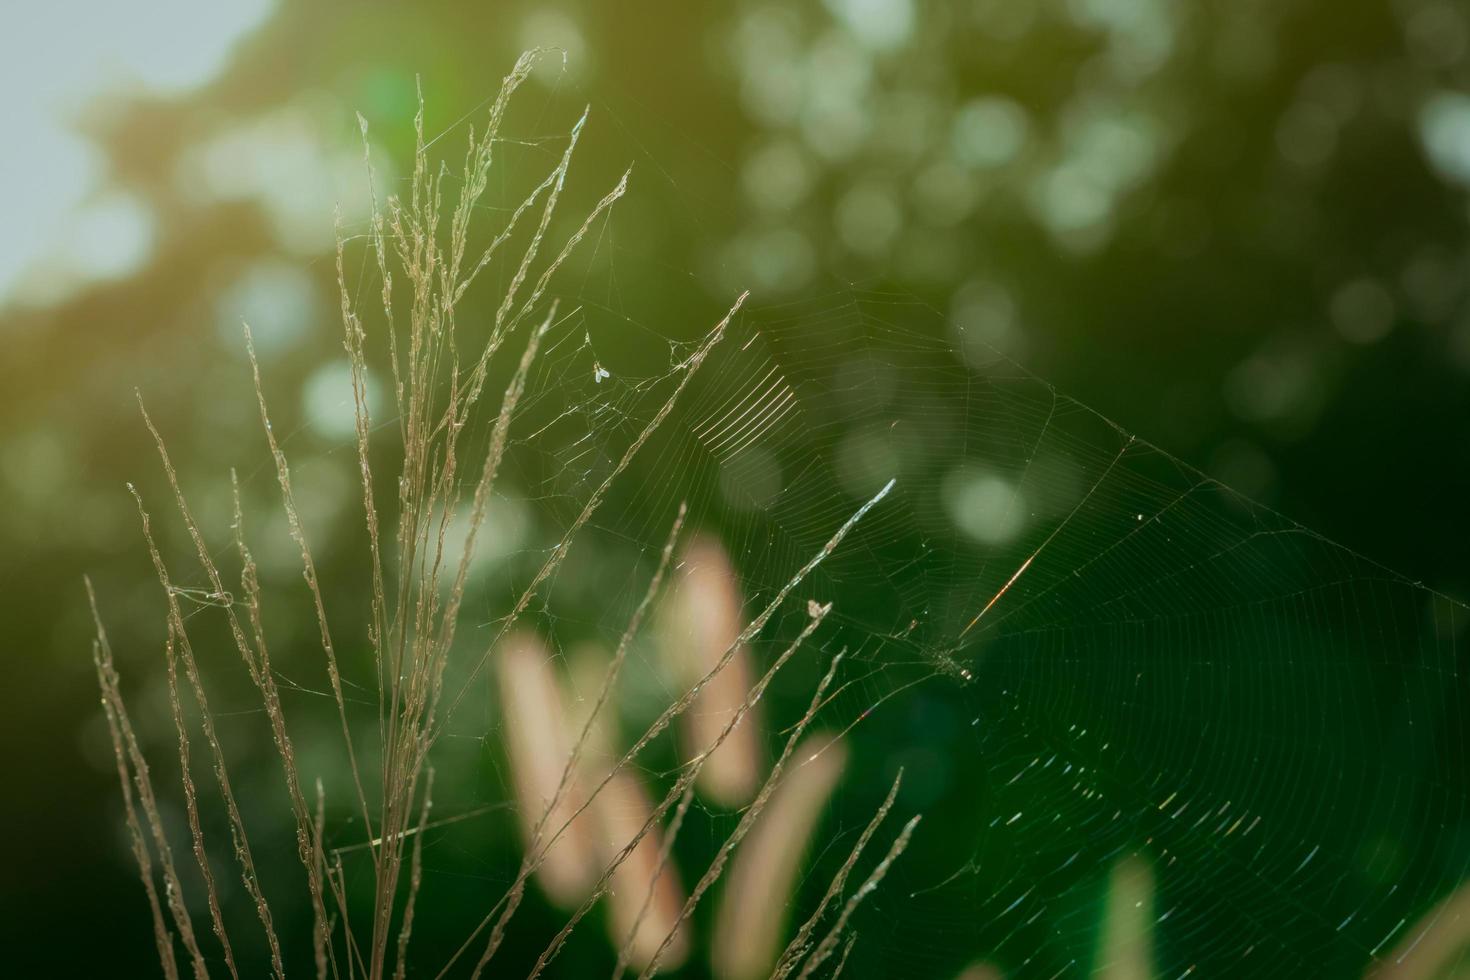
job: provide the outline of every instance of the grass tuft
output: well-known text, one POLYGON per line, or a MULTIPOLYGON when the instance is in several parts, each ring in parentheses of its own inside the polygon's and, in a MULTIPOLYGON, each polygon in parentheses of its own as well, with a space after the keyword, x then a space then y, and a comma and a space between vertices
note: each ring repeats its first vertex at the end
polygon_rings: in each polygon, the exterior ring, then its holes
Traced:
MULTIPOLYGON (((179 947, 194 977, 204 980, 216 961, 235 979, 241 949, 263 947, 274 977, 298 968, 263 885, 196 649, 197 614, 221 618, 258 699, 279 768, 305 896, 288 904, 311 909, 310 969, 319 978, 405 978, 424 877, 423 841, 433 813, 434 750, 479 675, 492 664, 501 684, 508 751, 515 765, 525 850, 513 880, 457 950, 414 953, 444 977, 456 969, 479 978, 504 944, 531 880, 574 911, 531 968, 532 978, 550 968, 570 935, 611 888, 628 894, 613 909, 614 976, 633 968, 644 978, 685 958, 691 917, 784 786, 792 758, 812 755, 802 737, 823 706, 843 658, 835 656, 764 780, 717 772, 726 742, 754 739, 753 710, 775 676, 819 629, 832 606, 808 603, 806 627, 753 683, 745 677, 747 648, 812 573, 892 487, 892 482, 847 520, 756 615, 743 622, 731 575, 713 584, 730 625, 701 656, 687 687, 620 756, 609 749, 603 717, 633 642, 661 596, 682 539, 687 512, 681 505, 648 587, 608 661, 597 696, 578 727, 567 722, 554 673, 525 615, 622 474, 672 412, 747 298, 739 296, 682 365, 678 384, 626 447, 487 639, 464 643, 457 636, 474 556, 507 451, 510 430, 547 335, 560 322, 549 286, 592 227, 628 191, 627 171, 557 246, 550 233, 587 115, 577 119, 554 166, 488 237, 478 229, 509 101, 545 52, 531 50, 516 62, 476 132, 472 127, 457 181, 430 159, 420 99, 413 166, 406 194, 373 201, 366 246, 382 287, 372 312, 358 305, 346 271, 346 236, 339 231, 336 264, 344 345, 350 362, 368 588, 355 608, 331 608, 318 570, 248 325, 245 334, 259 415, 310 607, 336 720, 352 820, 329 828, 324 780, 306 776, 268 647, 262 593, 234 474, 232 536, 240 588, 232 591, 193 511, 161 430, 138 402, 207 590, 186 589, 166 563, 141 493, 131 487, 166 610, 165 663, 191 851, 198 868, 210 930, 197 933, 146 762, 131 723, 96 597, 87 583, 96 623, 94 661, 115 753, 129 839, 147 898, 162 974, 176 979, 179 947), (737 824, 686 896, 679 886, 671 852, 698 784, 745 804, 737 824), (651 801, 630 767, 655 738, 718 690, 716 727, 699 729, 689 757, 660 800, 651 801), (233 933, 209 821, 201 816, 194 733, 197 726, 230 837, 222 861, 233 865, 258 921, 259 936, 233 933), (353 619, 372 649, 374 724, 355 724, 333 628, 353 619), (481 273, 513 249, 507 281, 488 327, 464 329, 457 308, 481 273), (387 360, 397 441, 385 464, 368 398, 369 362, 387 360), (510 379, 493 400, 490 369, 507 355, 515 359, 510 379), (366 890, 349 877, 344 855, 371 865, 366 890), (478 456, 465 436, 488 424, 489 442, 478 456), (451 520, 468 513, 467 534, 450 535, 451 520), (201 608, 186 615, 179 599, 199 593, 201 608), (636 800, 635 821, 608 820, 636 800), (606 843, 586 839, 595 824, 606 843), (219 953, 200 944, 211 933, 219 953)), ((816 909, 776 962, 774 976, 809 977, 839 950, 853 913, 910 839, 911 820, 867 880, 843 901, 848 874, 895 801, 897 782, 816 909), (837 915, 819 942, 813 931, 831 909, 837 915)))

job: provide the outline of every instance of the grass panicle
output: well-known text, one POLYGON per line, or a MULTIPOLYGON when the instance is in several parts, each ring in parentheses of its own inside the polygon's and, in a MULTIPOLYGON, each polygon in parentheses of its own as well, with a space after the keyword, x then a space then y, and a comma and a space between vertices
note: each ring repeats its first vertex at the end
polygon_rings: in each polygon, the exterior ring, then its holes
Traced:
MULTIPOLYGON (((549 293, 557 273, 628 189, 626 171, 557 244, 552 233, 587 114, 577 119, 552 167, 494 230, 480 231, 508 106, 545 52, 532 50, 519 58, 469 139, 458 178, 431 159, 421 99, 414 120, 416 144, 405 194, 372 199, 364 261, 381 283, 375 310, 360 306, 347 271, 347 236, 339 225, 336 272, 354 415, 354 442, 367 566, 361 604, 349 608, 321 579, 285 447, 272 422, 263 371, 248 324, 244 336, 259 417, 319 646, 353 815, 342 830, 330 825, 322 773, 305 773, 268 644, 264 593, 247 532, 239 482, 232 470, 231 562, 238 565, 239 591, 231 591, 208 533, 196 518, 163 432, 139 397, 139 408, 207 590, 185 589, 167 563, 142 493, 130 485, 165 608, 164 662, 188 833, 210 929, 197 932, 91 583, 86 585, 96 624, 94 660, 117 768, 129 841, 148 902, 162 974, 179 977, 178 950, 198 980, 217 962, 235 979, 262 949, 276 978, 306 967, 276 927, 211 702, 194 624, 179 600, 199 593, 210 616, 221 616, 259 704, 281 774, 305 895, 311 914, 311 969, 317 977, 405 980, 425 880, 424 839, 430 829, 494 809, 486 806, 435 822, 433 753, 477 679, 527 627, 527 614, 619 480, 680 402, 739 314, 748 294, 741 294, 674 372, 673 387, 596 485, 489 635, 464 644, 458 634, 475 559, 520 409, 547 337, 563 322, 549 293), (234 935, 194 768, 206 758, 230 840, 225 849, 260 925, 258 936, 234 935), (336 634, 365 634, 371 658, 373 724, 359 723, 336 634), (489 323, 465 328, 457 312, 471 285, 500 260, 509 271, 489 323), (372 418, 370 363, 387 361, 393 419, 384 427, 372 418), (491 369, 518 347, 508 381, 491 405, 491 369), (370 865, 368 898, 343 858, 370 865), (487 428, 490 436, 480 451, 466 435, 487 428), (390 454, 374 443, 385 432, 397 439, 390 454)), ((454 954, 414 948, 443 978, 456 968, 478 978, 505 943, 530 882, 577 823, 609 793, 640 800, 638 825, 601 849, 574 897, 576 907, 530 969, 533 978, 548 969, 575 928, 612 887, 633 892, 614 926, 615 977, 632 968, 645 978, 679 958, 690 919, 796 767, 788 765, 829 696, 843 657, 834 657, 776 761, 687 897, 672 885, 672 850, 704 768, 761 699, 776 674, 807 645, 833 607, 809 602, 805 626, 724 715, 719 731, 681 764, 663 796, 652 804, 630 771, 641 752, 690 709, 893 485, 891 481, 841 525, 753 617, 737 617, 730 642, 620 755, 604 744, 601 724, 629 654, 665 589, 689 512, 681 504, 644 592, 612 652, 589 710, 567 729, 545 789, 521 793, 526 845, 515 876, 454 954)), ((836 951, 853 912, 906 845, 914 825, 911 820, 867 881, 842 904, 828 933, 814 943, 815 926, 842 898, 849 873, 896 799, 897 781, 810 918, 776 961, 775 977, 808 976, 836 951)), ((359 117, 370 187, 373 179, 367 122, 359 117)))

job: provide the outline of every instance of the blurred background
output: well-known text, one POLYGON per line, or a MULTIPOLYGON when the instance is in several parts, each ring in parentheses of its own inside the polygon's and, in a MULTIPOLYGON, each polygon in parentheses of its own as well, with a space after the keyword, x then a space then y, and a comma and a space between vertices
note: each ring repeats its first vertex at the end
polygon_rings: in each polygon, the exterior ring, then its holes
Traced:
MULTIPOLYGON (((742 288, 764 308, 855 289, 884 289, 936 314, 921 326, 943 344, 993 347, 1120 426, 1346 547, 1452 596, 1470 596, 1464 556, 1470 521, 1470 9, 1449 0, 1236 0, 1179 5, 1156 0, 828 0, 806 3, 311 3, 236 0, 223 4, 31 5, 6 12, 0 35, 6 219, 0 238, 0 579, 11 668, 0 704, 8 752, 2 920, 57 975, 148 973, 154 954, 119 824, 115 777, 98 712, 81 575, 90 572, 114 610, 120 667, 157 668, 158 601, 125 482, 157 481, 157 464, 133 400, 139 388, 195 483, 263 471, 239 323, 250 321, 300 468, 351 450, 333 264, 334 218, 361 229, 369 201, 355 111, 369 119, 380 194, 395 189, 408 159, 420 79, 429 131, 461 146, 461 118, 482 108, 522 48, 556 46, 513 126, 530 153, 591 106, 571 199, 592 202, 631 163, 631 191, 570 288, 577 300, 659 315, 659 328, 686 340, 709 327, 742 288)), ((353 556, 323 541, 318 560, 329 568, 353 556)), ((348 506, 324 504, 321 525, 348 506)), ((599 355, 622 340, 596 336, 599 355)))

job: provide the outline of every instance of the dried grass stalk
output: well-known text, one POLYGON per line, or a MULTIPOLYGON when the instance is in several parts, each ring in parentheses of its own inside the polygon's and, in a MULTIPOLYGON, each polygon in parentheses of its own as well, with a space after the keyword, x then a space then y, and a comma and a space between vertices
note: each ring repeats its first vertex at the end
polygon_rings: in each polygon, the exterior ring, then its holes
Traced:
MULTIPOLYGON (((489 928, 489 937, 470 975, 479 976, 500 946, 533 874, 553 897, 577 908, 532 969, 541 974, 594 903, 611 890, 619 973, 631 964, 646 976, 685 957, 689 916, 779 792, 789 757, 822 706, 838 657, 764 783, 757 786, 759 748, 752 715, 775 674, 804 646, 831 607, 811 605, 805 630, 755 679, 747 649, 800 585, 891 490, 891 482, 853 514, 744 627, 733 572, 717 544, 702 538, 685 552, 688 597, 714 611, 695 640, 687 689, 618 757, 599 725, 628 654, 669 572, 686 514, 682 505, 642 602, 631 617, 580 730, 568 725, 547 655, 521 621, 620 478, 674 409, 743 306, 743 294, 674 372, 672 389, 591 493, 493 634, 451 675, 450 661, 464 656, 455 640, 477 542, 542 341, 558 322, 556 302, 545 302, 553 277, 628 187, 625 172, 557 248, 548 239, 587 114, 574 124, 559 159, 484 245, 472 245, 509 101, 544 52, 531 51, 508 73, 480 131, 471 130, 458 184, 431 164, 420 100, 413 167, 405 194, 374 202, 366 240, 381 283, 381 318, 370 326, 347 276, 346 237, 339 231, 337 274, 352 390, 370 589, 359 609, 369 642, 376 728, 356 724, 338 647, 328 604, 248 326, 244 329, 256 401, 283 509, 309 597, 356 819, 351 841, 330 849, 322 781, 310 805, 267 642, 261 583, 246 539, 240 490, 232 472, 234 550, 240 562, 240 596, 231 593, 153 418, 139 405, 208 589, 181 588, 166 565, 141 495, 134 490, 146 545, 165 599, 167 674, 191 847, 204 884, 206 909, 227 971, 236 978, 239 937, 230 935, 225 897, 217 885, 193 772, 195 731, 202 734, 238 871, 259 920, 273 975, 284 978, 287 958, 278 939, 180 598, 203 595, 209 614, 223 616, 238 657, 256 689, 281 769, 313 917, 312 960, 316 975, 380 980, 406 977, 432 805, 430 753, 482 671, 492 664, 501 681, 503 728, 516 774, 526 852, 513 882, 438 975, 444 976, 489 928), (751 804, 698 883, 685 898, 670 854, 697 783, 713 799, 751 804), (650 797, 629 766, 656 737, 687 715, 689 758, 660 800, 650 797), (517 239, 523 241, 492 319, 474 345, 458 321, 458 305, 473 282, 517 239), (373 348, 386 350, 401 454, 388 474, 374 453, 368 366, 373 348), (525 343, 497 407, 485 407, 487 383, 500 350, 520 333, 525 343), (369 915, 359 908, 343 858, 358 853, 371 865, 369 915), (484 456, 473 460, 464 435, 483 419, 491 426, 484 456), (458 554, 451 553, 450 523, 465 517, 469 526, 458 554), (391 475, 397 492, 380 501, 377 491, 391 475), (446 692, 445 677, 462 677, 463 687, 446 692)), ((121 784, 130 839, 148 901, 163 974, 177 978, 176 938, 199 980, 210 973, 187 907, 141 747, 127 716, 110 648, 88 583, 97 630, 94 658, 121 784)), ((806 965, 829 953, 823 939, 806 965)))

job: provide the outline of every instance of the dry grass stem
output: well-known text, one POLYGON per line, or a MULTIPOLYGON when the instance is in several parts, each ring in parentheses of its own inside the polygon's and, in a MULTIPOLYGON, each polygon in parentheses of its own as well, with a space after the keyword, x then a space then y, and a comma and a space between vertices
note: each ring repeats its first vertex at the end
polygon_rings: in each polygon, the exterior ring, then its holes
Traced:
POLYGON ((921 818, 915 814, 904 826, 884 857, 875 867, 869 876, 844 904, 834 924, 803 965, 797 980, 806 980, 828 959, 845 933, 852 916, 864 900, 875 891, 897 858, 906 848, 921 818))
MULTIPOLYGON (((151 519, 137 490, 129 486, 137 505, 145 541, 167 603, 169 631, 184 664, 186 677, 199 713, 199 722, 210 752, 217 787, 227 813, 235 857, 240 869, 242 879, 260 920, 272 955, 273 967, 280 976, 284 971, 280 964, 280 948, 269 906, 261 889, 248 837, 229 777, 226 759, 215 725, 178 599, 179 592, 173 585, 151 529, 151 519)), ((180 718, 176 704, 174 717, 180 718)))
MULTIPOLYGON (((186 597, 227 628, 280 766, 311 922, 311 961, 316 980, 406 980, 416 923, 422 956, 428 832, 499 807, 469 807, 434 822, 434 749, 483 674, 498 680, 500 729, 513 773, 524 851, 512 881, 436 975, 458 967, 477 979, 504 943, 533 876, 554 903, 574 909, 530 970, 540 976, 595 904, 610 893, 608 924, 618 977, 631 967, 644 978, 684 962, 693 946, 691 916, 733 860, 732 890, 775 877, 741 870, 781 849, 763 836, 805 821, 809 831, 843 768, 841 745, 823 753, 802 737, 826 704, 842 655, 835 656, 764 780, 757 710, 774 677, 811 639, 832 606, 808 602, 805 625, 756 677, 751 646, 807 579, 895 486, 892 481, 859 507, 753 616, 746 618, 731 561, 713 537, 679 547, 689 509, 681 504, 641 599, 628 618, 586 710, 567 708, 551 652, 529 615, 617 483, 677 408, 743 308, 744 292, 653 391, 661 392, 484 639, 457 635, 513 435, 551 335, 563 321, 549 292, 558 273, 627 191, 628 170, 580 217, 564 227, 558 212, 588 115, 584 110, 534 186, 504 209, 487 201, 509 104, 545 52, 526 52, 508 73, 478 129, 471 127, 459 173, 431 161, 420 97, 412 169, 400 194, 372 198, 362 269, 379 280, 378 298, 359 308, 340 217, 335 265, 351 391, 368 583, 355 610, 321 578, 283 440, 273 425, 263 368, 248 324, 243 328, 253 390, 278 495, 320 651, 313 669, 327 678, 319 713, 341 739, 337 759, 324 763, 292 742, 297 705, 288 717, 281 690, 319 691, 279 676, 269 650, 262 576, 247 541, 241 485, 231 470, 232 518, 226 559, 210 547, 158 425, 137 399, 198 569, 178 577, 168 567, 141 493, 130 485, 164 604, 164 665, 187 831, 217 952, 201 949, 139 738, 128 716, 96 597, 86 583, 96 627, 93 655, 122 794, 129 841, 146 895, 163 977, 178 980, 177 941, 196 980, 207 980, 212 957, 233 980, 268 960, 270 975, 285 980, 294 929, 278 934, 201 670, 207 630, 180 602, 186 597), (607 716, 626 662, 672 577, 679 587, 659 618, 659 642, 683 667, 676 695, 626 749, 607 716), (721 806, 748 805, 687 896, 671 855, 696 788, 721 806), (247 944, 229 929, 232 907, 206 833, 212 806, 222 807, 233 859, 262 932, 247 944), (685 758, 661 792, 652 792, 631 765, 677 722, 685 758), (483 326, 460 323, 460 303, 495 263, 505 284, 483 326), (306 761, 344 775, 342 832, 329 827, 322 772, 302 772, 306 761), (391 422, 374 424, 372 364, 382 357, 391 376, 391 422), (193 767, 208 757, 217 801, 200 792, 193 767), (239 585, 233 592, 222 567, 237 561, 239 585), (502 215, 497 228, 478 231, 486 214, 502 215), (803 780, 791 780, 793 755, 802 760, 803 780)), ((855 908, 907 842, 912 821, 868 881, 842 907, 828 936, 813 946, 815 925, 844 892, 846 877, 893 803, 897 782, 817 908, 777 963, 779 978, 803 964, 803 978, 831 955, 855 908)), ((359 119, 370 189, 374 178, 365 120, 359 119)), ((800 849, 775 862, 794 877, 800 849)))
MULTIPOLYGON (((611 885, 616 893, 609 928, 614 942, 621 943, 612 976, 618 980, 631 965, 641 970, 649 965, 666 935, 673 933, 675 937, 663 956, 670 970, 681 966, 688 953, 689 940, 679 916, 684 900, 683 891, 669 870, 671 852, 693 798, 692 784, 684 790, 661 841, 656 831, 647 833, 634 849, 630 858, 633 868, 619 867, 611 885)), ((614 791, 603 811, 633 815, 623 819, 615 832, 618 836, 637 835, 636 824, 640 818, 646 822, 651 805, 640 784, 626 776, 623 781, 629 786, 625 796, 617 795, 618 780, 609 787, 614 791), (630 797, 634 797, 625 811, 619 804, 630 797)), ((611 832, 608 839, 618 839, 611 832)))
POLYGON ((218 892, 206 849, 200 821, 196 788, 192 777, 188 731, 178 690, 176 658, 173 633, 171 629, 166 645, 166 657, 169 700, 178 742, 181 786, 184 796, 193 852, 205 887, 212 928, 221 945, 226 967, 232 977, 239 977, 219 901, 218 892))
MULTIPOLYGON (((570 934, 590 910, 593 903, 605 893, 609 880, 652 828, 694 782, 708 753, 704 753, 685 766, 679 777, 633 839, 619 851, 603 872, 592 895, 582 904, 544 951, 530 974, 532 980, 539 975, 562 948, 570 934)), ((776 659, 751 692, 740 713, 733 717, 708 751, 714 752, 743 717, 749 706, 757 702, 775 675, 800 648, 820 621, 816 609, 824 616, 827 608, 812 605, 813 614, 800 635, 776 659)), ((633 752, 650 741, 655 728, 666 728, 670 720, 689 706, 697 695, 697 689, 691 689, 679 698, 639 740, 634 750, 624 756, 593 793, 599 793, 611 777, 630 761, 633 752)))
POLYGON ((93 645, 93 657, 102 694, 102 702, 114 750, 132 847, 149 900, 155 938, 164 975, 172 980, 179 976, 173 946, 173 938, 163 917, 153 878, 152 861, 134 805, 133 784, 137 787, 138 798, 159 856, 169 910, 191 960, 196 978, 208 976, 187 912, 182 905, 182 891, 157 806, 147 764, 142 755, 120 694, 119 677, 114 666, 111 648, 98 609, 94 590, 90 579, 84 579, 96 633, 93 645))
MULTIPOLYGON (((783 980, 808 953, 813 932, 834 902, 845 890, 847 878, 878 828, 886 818, 896 799, 904 775, 900 769, 883 802, 868 823, 832 880, 814 912, 798 929, 778 959, 770 974, 773 980, 783 980)), ((748 879, 742 873, 739 894, 750 896, 752 903, 756 896, 774 891, 776 886, 769 884, 769 873, 761 874, 767 866, 773 872, 782 868, 794 868, 794 860, 770 860, 761 865, 752 858, 748 879)), ((741 937, 752 934, 757 927, 738 921, 722 922, 715 941, 731 951, 728 958, 716 958, 728 962, 740 959, 741 937)), ((771 818, 768 822, 773 840, 770 847, 790 846, 787 835, 779 834, 779 828, 790 825, 771 818)), ((733 964, 726 976, 746 976, 748 971, 733 969, 733 964)), ((736 872, 732 872, 731 891, 736 891, 736 872)), ((764 853, 762 848, 752 847, 749 853, 753 855, 764 853)), ((743 911, 744 905, 736 904, 731 909, 743 911)), ((758 965, 761 970, 766 965, 763 961, 758 965)))
MULTIPOLYGON (((680 916, 680 922, 688 921, 703 896, 721 876, 732 852, 739 846, 761 815, 782 780, 786 765, 804 732, 816 714, 842 660, 842 654, 837 654, 817 686, 810 704, 801 718, 793 728, 781 753, 752 803, 743 813, 735 828, 721 845, 709 866, 691 891, 680 916)), ((812 602, 810 620, 792 649, 803 643, 815 631, 831 608, 830 603, 822 607, 812 602)), ((655 955, 640 976, 640 980, 646 980, 655 973, 663 952, 674 940, 676 933, 671 929, 655 955)), ((738 723, 738 718, 731 722, 731 727, 738 723)))

